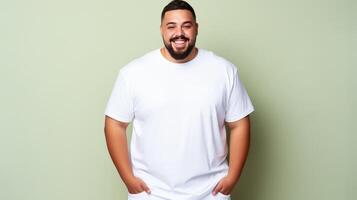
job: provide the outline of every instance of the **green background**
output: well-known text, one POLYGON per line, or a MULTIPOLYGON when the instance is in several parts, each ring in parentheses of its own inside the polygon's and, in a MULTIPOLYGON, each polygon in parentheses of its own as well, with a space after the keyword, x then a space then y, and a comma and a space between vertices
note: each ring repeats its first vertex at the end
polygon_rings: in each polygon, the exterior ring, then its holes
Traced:
MULTIPOLYGON (((163 46, 159 30, 161 10, 168 1, 70 0, 55 1, 47 0, 2 0, 0 4, 0 124, 0 200, 126 200, 126 188, 115 169, 106 148, 103 130, 104 110, 118 70, 131 60, 151 50, 163 46)), ((357 66, 357 3, 353 0, 274 0, 270 1, 210 0, 190 0, 196 11, 200 25, 197 46, 212 50, 236 64, 256 110, 251 116, 252 124, 252 137, 250 153, 243 174, 232 195, 232 200, 351 200, 357 198, 357 183, 356 138, 357 66)))

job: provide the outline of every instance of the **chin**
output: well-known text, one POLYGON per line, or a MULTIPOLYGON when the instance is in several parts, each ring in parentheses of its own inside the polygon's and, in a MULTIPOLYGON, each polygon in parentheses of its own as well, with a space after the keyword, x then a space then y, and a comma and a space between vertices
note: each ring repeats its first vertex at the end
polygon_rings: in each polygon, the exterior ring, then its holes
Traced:
POLYGON ((186 49, 185 50, 177 51, 173 51, 177 54, 183 54, 188 50, 186 49))

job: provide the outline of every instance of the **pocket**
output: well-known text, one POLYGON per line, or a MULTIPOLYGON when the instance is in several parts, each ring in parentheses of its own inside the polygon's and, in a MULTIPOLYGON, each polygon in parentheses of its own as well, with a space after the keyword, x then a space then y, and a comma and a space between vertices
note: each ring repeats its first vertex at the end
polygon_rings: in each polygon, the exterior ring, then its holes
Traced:
POLYGON ((144 191, 137 193, 133 194, 128 192, 128 194, 129 200, 134 199, 136 199, 142 197, 146 197, 147 195, 146 191, 144 191))
POLYGON ((220 199, 225 200, 230 200, 230 196, 232 195, 229 194, 227 195, 220 192, 219 191, 216 195, 218 200, 219 199, 222 200, 220 199))

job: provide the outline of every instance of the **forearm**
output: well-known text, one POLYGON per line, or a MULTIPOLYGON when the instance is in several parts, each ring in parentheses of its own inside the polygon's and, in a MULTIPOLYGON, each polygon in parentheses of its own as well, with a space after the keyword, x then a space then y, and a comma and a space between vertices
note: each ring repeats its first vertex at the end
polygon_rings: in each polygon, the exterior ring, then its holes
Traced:
POLYGON ((230 135, 229 156, 229 169, 228 176, 230 176, 236 183, 239 179, 241 174, 246 160, 248 155, 250 139, 250 124, 249 119, 247 116, 246 118, 241 120, 237 125, 232 128, 231 129, 230 135))
POLYGON ((105 129, 104 128, 107 146, 109 153, 114 164, 120 176, 124 182, 125 183, 126 183, 132 179, 134 175, 133 175, 131 163, 129 159, 128 144, 127 145, 126 130, 126 126, 125 128, 119 125, 112 120, 113 119, 106 118, 105 129))

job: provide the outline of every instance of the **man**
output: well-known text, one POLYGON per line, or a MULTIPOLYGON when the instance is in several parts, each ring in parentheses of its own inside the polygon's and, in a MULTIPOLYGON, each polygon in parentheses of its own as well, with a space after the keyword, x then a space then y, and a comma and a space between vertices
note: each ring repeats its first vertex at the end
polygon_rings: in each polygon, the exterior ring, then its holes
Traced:
POLYGON ((250 128, 249 114, 255 110, 243 85, 239 79, 237 69, 233 64, 209 51, 194 47, 198 30, 195 13, 191 6, 185 1, 173 0, 162 11, 160 29, 164 44, 163 48, 152 51, 126 65, 120 70, 105 112, 105 133, 108 150, 117 169, 128 190, 128 200, 230 200, 230 194, 240 175, 248 153, 250 128), (126 128, 130 122, 134 123, 129 154, 126 136, 126 128), (230 130, 230 146, 229 167, 226 159, 227 155, 227 149, 225 123, 230 130))

